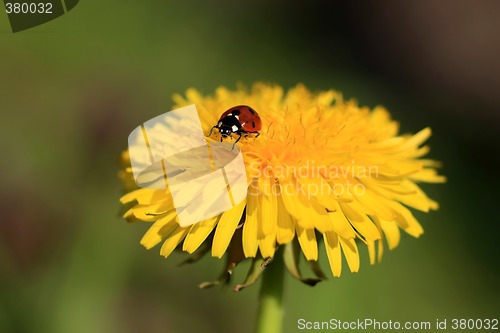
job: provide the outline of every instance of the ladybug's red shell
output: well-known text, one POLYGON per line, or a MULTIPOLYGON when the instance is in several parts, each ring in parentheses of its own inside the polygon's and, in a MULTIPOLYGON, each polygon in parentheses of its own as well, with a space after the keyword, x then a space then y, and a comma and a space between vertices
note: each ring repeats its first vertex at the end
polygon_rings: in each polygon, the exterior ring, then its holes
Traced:
POLYGON ((234 143, 233 146, 242 138, 243 134, 248 134, 250 133, 255 134, 255 138, 257 138, 262 127, 262 123, 260 118, 256 111, 250 107, 245 105, 240 105, 231 108, 223 113, 215 126, 211 130, 208 136, 211 136, 213 129, 217 129, 221 136, 221 142, 228 137, 232 137, 233 133, 238 135, 238 137, 234 143))
POLYGON ((237 119, 241 127, 239 130, 243 132, 251 133, 255 133, 260 131, 262 127, 262 123, 260 117, 255 110, 248 106, 244 105, 241 105, 230 108, 221 115, 218 124, 223 123, 225 119, 229 117, 233 117, 237 119))

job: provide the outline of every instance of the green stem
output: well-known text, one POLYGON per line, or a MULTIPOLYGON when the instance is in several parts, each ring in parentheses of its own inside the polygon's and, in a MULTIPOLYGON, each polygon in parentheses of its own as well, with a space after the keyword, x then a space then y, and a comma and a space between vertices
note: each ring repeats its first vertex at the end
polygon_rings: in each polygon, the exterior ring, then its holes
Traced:
POLYGON ((282 300, 284 283, 285 269, 282 255, 282 251, 278 251, 275 256, 273 261, 267 266, 262 274, 262 283, 260 293, 259 307, 258 312, 256 329, 255 333, 280 333, 282 328, 283 308, 282 300))

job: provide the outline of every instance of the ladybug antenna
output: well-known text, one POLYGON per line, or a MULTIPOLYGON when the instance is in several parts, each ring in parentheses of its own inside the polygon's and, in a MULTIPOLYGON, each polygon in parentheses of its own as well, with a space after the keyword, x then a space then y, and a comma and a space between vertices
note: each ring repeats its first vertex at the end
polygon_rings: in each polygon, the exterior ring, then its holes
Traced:
POLYGON ((209 138, 212 134, 213 130, 213 129, 217 127, 217 125, 215 126, 213 126, 210 131, 208 135, 209 138))

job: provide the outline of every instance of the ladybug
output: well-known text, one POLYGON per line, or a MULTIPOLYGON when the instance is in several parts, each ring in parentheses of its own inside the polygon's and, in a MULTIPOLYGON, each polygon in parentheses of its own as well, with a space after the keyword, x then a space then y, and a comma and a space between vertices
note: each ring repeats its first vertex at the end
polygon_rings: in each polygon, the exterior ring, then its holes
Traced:
POLYGON ((221 141, 232 134, 235 133, 239 135, 238 139, 233 143, 235 144, 240 140, 243 134, 256 134, 255 138, 259 136, 262 125, 260 117, 255 110, 248 106, 244 105, 238 105, 240 106, 235 106, 229 109, 222 114, 217 124, 210 130, 209 137, 212 133, 213 129, 217 128, 221 135, 221 141))

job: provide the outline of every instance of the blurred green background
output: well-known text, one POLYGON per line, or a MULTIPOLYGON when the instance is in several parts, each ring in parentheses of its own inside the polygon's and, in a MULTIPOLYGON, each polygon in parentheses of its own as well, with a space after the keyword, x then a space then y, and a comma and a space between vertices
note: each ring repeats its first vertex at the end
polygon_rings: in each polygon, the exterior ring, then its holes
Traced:
MULTIPOLYGON (((500 20, 500 3, 495 1, 365 1, 361 2, 251 1, 82 1, 71 12, 44 25, 13 35, 3 9, 0 13, 0 97, 2 157, 0 183, 0 332, 253 332, 259 285, 234 293, 229 289, 198 290, 197 283, 216 278, 224 262, 206 257, 199 264, 176 267, 186 256, 177 253, 164 261, 157 248, 147 252, 138 243, 148 225, 127 223, 119 217, 121 186, 117 178, 118 155, 126 146, 128 133, 140 123, 170 109, 172 95, 193 86, 208 94, 221 84, 234 88, 237 82, 249 84, 258 80, 275 82, 288 88, 301 81, 314 90, 336 89, 368 106, 385 105, 401 123, 401 132, 415 132, 428 125, 433 129, 431 158, 442 160, 448 184, 423 186, 430 196, 440 202, 441 210, 427 214, 416 213, 426 232, 419 240, 404 236, 398 249, 386 252, 382 263, 370 267, 364 248, 360 273, 352 274, 345 268, 341 278, 331 278, 311 288, 287 276, 285 332, 298 332, 297 319, 326 321, 333 317, 344 321, 368 318, 397 321, 463 318, 499 318, 499 214, 493 210, 498 203, 498 165, 500 118, 500 20)), ((248 265, 237 271, 233 284, 243 281, 248 265)), ((329 268, 323 254, 322 263, 326 272, 329 268)))

